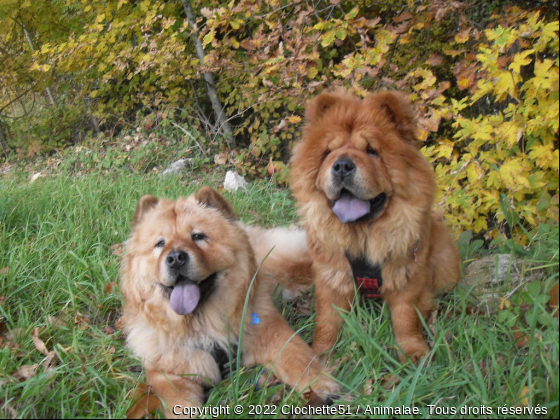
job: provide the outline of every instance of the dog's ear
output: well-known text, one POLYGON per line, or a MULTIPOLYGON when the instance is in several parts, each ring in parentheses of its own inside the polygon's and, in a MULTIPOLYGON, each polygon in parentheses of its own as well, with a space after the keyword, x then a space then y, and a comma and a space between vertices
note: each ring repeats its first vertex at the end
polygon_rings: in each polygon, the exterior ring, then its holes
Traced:
POLYGON ((414 144, 418 143, 415 134, 416 123, 414 114, 411 103, 407 96, 399 92, 393 91, 387 91, 369 95, 365 100, 368 105, 374 109, 386 115, 395 126, 396 129, 402 138, 414 144))
POLYGON ((331 108, 339 99, 339 95, 330 93, 325 93, 317 96, 307 105, 305 115, 307 121, 311 122, 315 122, 319 120, 329 108, 331 108))
POLYGON ((144 195, 140 200, 136 208, 133 218, 133 224, 139 223, 144 215, 149 209, 154 208, 157 204, 159 200, 155 197, 151 195, 144 195))
POLYGON ((216 209, 227 219, 233 221, 237 219, 229 202, 223 198, 224 197, 211 187, 205 186, 200 189, 195 195, 196 199, 201 203, 209 207, 216 209))

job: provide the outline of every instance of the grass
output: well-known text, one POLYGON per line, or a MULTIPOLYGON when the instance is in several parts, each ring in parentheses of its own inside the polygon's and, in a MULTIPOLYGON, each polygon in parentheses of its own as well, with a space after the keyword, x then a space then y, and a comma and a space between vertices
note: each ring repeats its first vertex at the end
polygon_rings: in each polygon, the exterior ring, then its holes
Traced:
MULTIPOLYGON (((121 169, 101 174, 95 172, 73 177, 64 171, 30 183, 22 176, 4 177, 0 182, 0 417, 64 418, 69 417, 125 417, 131 402, 130 394, 144 378, 140 363, 125 347, 122 334, 114 327, 122 304, 118 288, 110 288, 118 279, 119 257, 113 254, 111 246, 123 242, 129 233, 129 224, 137 201, 144 193, 173 198, 192 193, 205 183, 218 188, 223 179, 220 174, 164 178, 151 174, 127 174, 121 169), (58 363, 50 367, 48 353, 53 350, 58 363), (47 347, 43 353, 37 348, 41 341, 47 347)), ((337 403, 345 406, 344 412, 333 417, 372 417, 363 411, 377 407, 417 407, 424 418, 446 418, 449 413, 462 418, 513 417, 496 413, 498 407, 545 407, 550 418, 558 416, 558 323, 544 326, 538 322, 547 304, 536 304, 523 313, 528 344, 518 349, 510 324, 498 322, 496 314, 470 314, 476 298, 469 289, 459 287, 441 300, 435 325, 435 335, 426 330, 433 348, 429 362, 417 365, 398 363, 387 307, 377 304, 358 305, 348 314, 341 338, 330 361, 335 366, 334 375, 345 388, 345 393, 337 403), (439 411, 430 414, 429 405, 437 406, 439 411)), ((243 221, 267 226, 286 225, 298 220, 289 192, 265 181, 256 181, 243 193, 225 193, 243 221)), ((256 389, 255 382, 262 371, 261 367, 241 369, 209 393, 208 406, 243 404, 246 416, 251 405, 266 404, 302 406, 303 398, 280 384, 256 389)), ((296 310, 302 301, 282 306, 282 310, 293 326, 309 341, 313 330, 314 315, 296 310)), ((557 263, 542 286, 547 291, 558 280, 557 263)), ((386 413, 378 418, 406 418, 414 416, 386 413)), ((548 255, 539 244, 539 255, 548 255)), ((285 417, 278 408, 274 417, 285 417)), ((256 412, 253 417, 270 417, 256 412)))

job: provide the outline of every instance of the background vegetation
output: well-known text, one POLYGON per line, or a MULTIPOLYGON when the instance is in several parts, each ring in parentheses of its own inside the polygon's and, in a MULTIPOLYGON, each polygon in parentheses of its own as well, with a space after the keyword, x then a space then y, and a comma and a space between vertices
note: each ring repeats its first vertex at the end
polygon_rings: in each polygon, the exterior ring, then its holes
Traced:
POLYGON ((438 204, 457 230, 471 229, 488 244, 502 235, 526 244, 525 231, 558 219, 558 2, 554 0, 533 1, 477 0, 446 1, 400 0, 394 2, 317 0, 277 0, 205 1, 123 0, 57 0, 46 2, 4 0, 0 2, 0 52, 3 64, 0 70, 0 135, 3 156, 45 154, 72 144, 90 145, 114 140, 122 128, 139 127, 149 132, 159 125, 169 125, 184 137, 184 141, 197 146, 193 153, 215 156, 217 164, 235 166, 241 171, 258 177, 272 172, 280 183, 286 179, 286 164, 294 140, 298 137, 306 100, 323 90, 343 85, 362 95, 377 89, 401 89, 409 94, 419 115, 418 138, 424 142, 424 152, 434 163, 441 191, 438 204), (212 99, 219 101, 225 115, 212 99))

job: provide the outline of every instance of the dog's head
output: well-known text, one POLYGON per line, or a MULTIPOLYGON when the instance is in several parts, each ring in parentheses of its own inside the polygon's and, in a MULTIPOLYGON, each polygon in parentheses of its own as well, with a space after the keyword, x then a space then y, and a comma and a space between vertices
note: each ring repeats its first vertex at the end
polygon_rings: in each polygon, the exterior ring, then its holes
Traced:
POLYGON ((313 200, 316 195, 327 201, 333 212, 342 223, 359 223, 378 219, 387 211, 395 195, 406 199, 416 181, 409 178, 416 176, 415 171, 423 172, 418 177, 431 179, 431 170, 419 152, 414 134, 415 125, 413 112, 409 101, 405 96, 396 92, 384 92, 370 95, 363 100, 346 92, 337 92, 318 95, 308 106, 306 113, 307 122, 303 138, 296 147, 292 160, 292 186, 300 201, 313 200))
POLYGON ((245 234, 235 221, 235 216, 230 206, 224 198, 211 188, 205 186, 195 194, 187 198, 182 197, 175 201, 160 199, 149 195, 142 197, 137 206, 134 216, 132 235, 127 244, 127 251, 124 258, 124 291, 127 298, 146 300, 160 298, 165 302, 179 315, 188 315, 198 310, 221 289, 224 296, 224 290, 235 285, 240 280, 232 278, 227 274, 241 264, 250 264, 252 254, 245 234))

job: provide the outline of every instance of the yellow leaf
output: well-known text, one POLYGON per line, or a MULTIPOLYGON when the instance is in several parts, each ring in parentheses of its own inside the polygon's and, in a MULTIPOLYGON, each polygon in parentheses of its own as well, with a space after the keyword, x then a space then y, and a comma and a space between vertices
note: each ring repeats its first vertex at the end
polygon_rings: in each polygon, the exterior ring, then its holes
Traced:
POLYGON ((463 90, 467 88, 471 85, 471 80, 468 78, 461 78, 458 80, 458 84, 459 88, 463 90))
POLYGON ((513 158, 503 164, 500 168, 500 173, 502 180, 507 188, 513 192, 519 191, 521 187, 530 188, 530 183, 526 175, 530 175, 530 167, 520 158, 513 158))
POLYGON ((525 386, 520 392, 519 397, 523 406, 528 407, 529 405, 529 397, 530 391, 529 387, 525 386))
POLYGON ((327 32, 322 36, 322 40, 321 44, 323 47, 327 47, 329 46, 335 41, 336 37, 336 32, 335 30, 331 30, 327 32))
POLYGON ((465 28, 455 35, 455 41, 458 43, 464 43, 469 40, 471 28, 465 28))
POLYGON ((293 116, 288 117, 287 119, 291 124, 295 124, 301 122, 301 117, 293 115, 293 116))
POLYGON ((318 68, 316 67, 311 67, 307 69, 307 76, 309 79, 313 79, 317 76, 318 72, 318 68))
POLYGON ((418 140, 423 141, 425 141, 427 138, 429 134, 430 133, 426 130, 422 128, 418 128, 417 131, 417 136, 418 140))
POLYGON ((441 144, 436 147, 435 149, 436 153, 437 151, 436 158, 444 158, 449 159, 451 156, 453 152, 453 144, 450 142, 446 142, 445 144, 441 144))
POLYGON ((520 80, 519 74, 514 74, 508 71, 500 71, 498 75, 498 81, 495 87, 495 91, 498 101, 502 102, 502 101, 506 99, 508 95, 514 98, 517 98, 517 84, 520 80))
POLYGON ((530 55, 534 53, 534 49, 529 49, 531 50, 527 50, 520 53, 515 54, 513 62, 508 67, 516 73, 520 73, 520 70, 521 66, 525 66, 531 63, 532 62, 532 58, 528 57, 530 55))
POLYGON ((216 31, 213 27, 203 38, 203 47, 205 47, 212 42, 215 38, 216 31))

